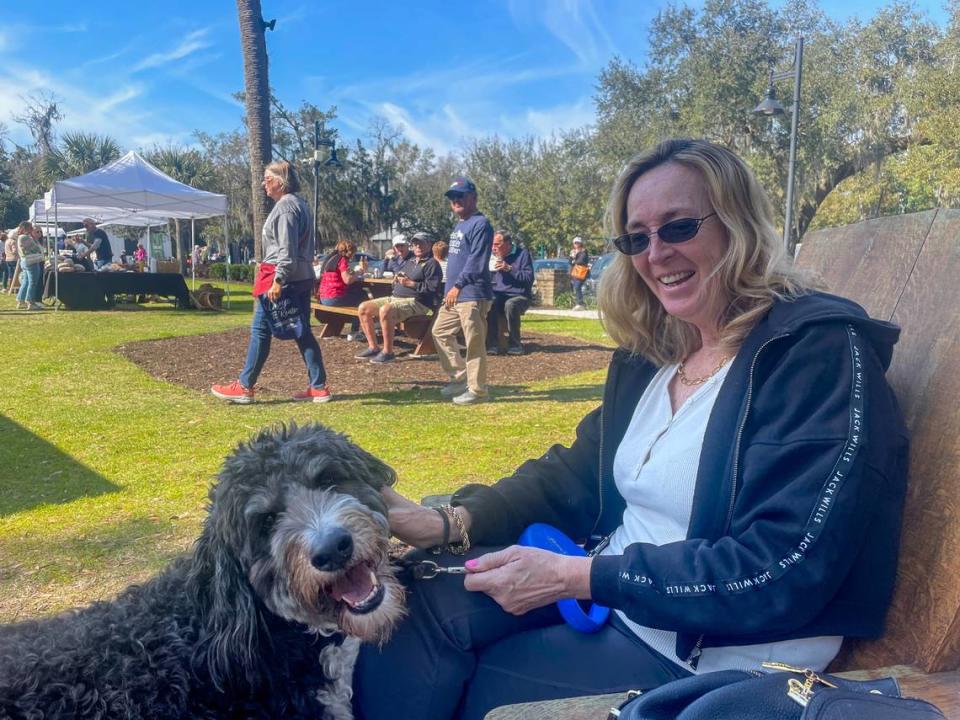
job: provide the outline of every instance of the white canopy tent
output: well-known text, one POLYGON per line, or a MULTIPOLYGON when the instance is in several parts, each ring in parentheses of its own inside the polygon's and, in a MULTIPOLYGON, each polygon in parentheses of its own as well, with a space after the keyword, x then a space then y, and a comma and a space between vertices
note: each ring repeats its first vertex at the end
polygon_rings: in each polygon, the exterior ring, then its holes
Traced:
MULTIPOLYGON (((55 183, 43 200, 45 213, 48 217, 52 212, 55 225, 60 221, 61 207, 65 216, 64 221, 77 221, 90 217, 102 224, 112 222, 146 227, 149 236, 150 226, 165 223, 169 218, 191 220, 191 256, 194 242, 193 221, 222 215, 225 245, 229 249, 226 196, 197 189, 177 181, 160 171, 135 152, 131 151, 119 159, 91 173, 55 183)), ((227 281, 229 277, 230 256, 227 252, 227 281)), ((229 304, 229 283, 227 283, 228 299, 229 304)))

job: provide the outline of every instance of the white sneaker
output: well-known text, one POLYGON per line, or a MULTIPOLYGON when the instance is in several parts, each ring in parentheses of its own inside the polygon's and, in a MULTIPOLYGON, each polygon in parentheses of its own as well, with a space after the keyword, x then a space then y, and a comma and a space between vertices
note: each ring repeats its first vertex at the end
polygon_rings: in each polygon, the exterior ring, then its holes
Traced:
POLYGON ((572 309, 572 310, 577 311, 582 311, 586 309, 585 306, 577 304, 572 309))
POLYGON ((440 389, 441 396, 445 398, 454 398, 464 393, 467 389, 467 382, 452 382, 440 389))
POLYGON ((478 395, 468 389, 463 393, 453 398, 453 403, 459 405, 473 404, 475 403, 488 401, 489 397, 485 395, 478 395))

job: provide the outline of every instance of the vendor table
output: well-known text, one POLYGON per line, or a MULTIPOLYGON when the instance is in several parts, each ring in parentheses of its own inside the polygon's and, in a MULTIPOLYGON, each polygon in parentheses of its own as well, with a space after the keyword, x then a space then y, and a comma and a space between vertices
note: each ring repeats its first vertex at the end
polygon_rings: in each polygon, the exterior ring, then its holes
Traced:
MULTIPOLYGON (((188 288, 183 277, 178 273, 100 272, 59 272, 59 285, 57 295, 61 303, 68 309, 104 309, 112 306, 114 295, 154 295, 176 298, 178 308, 191 308, 188 288)), ((54 273, 48 273, 44 286, 44 298, 54 297, 54 273)))

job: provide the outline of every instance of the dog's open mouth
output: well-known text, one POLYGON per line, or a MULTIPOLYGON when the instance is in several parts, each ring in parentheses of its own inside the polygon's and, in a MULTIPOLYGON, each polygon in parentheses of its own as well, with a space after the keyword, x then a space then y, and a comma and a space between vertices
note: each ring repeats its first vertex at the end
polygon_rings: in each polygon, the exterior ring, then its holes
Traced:
POLYGON ((377 579, 374 569, 367 563, 359 563, 351 568, 342 576, 335 581, 331 589, 330 593, 335 600, 343 603, 349 611, 355 614, 364 614, 375 610, 381 603, 385 596, 385 588, 377 579))

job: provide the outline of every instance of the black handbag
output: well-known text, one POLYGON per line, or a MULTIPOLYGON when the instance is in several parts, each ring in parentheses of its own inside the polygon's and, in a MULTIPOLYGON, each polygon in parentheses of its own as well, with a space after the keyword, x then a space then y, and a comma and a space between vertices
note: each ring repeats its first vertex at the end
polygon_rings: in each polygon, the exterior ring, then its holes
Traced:
MULTIPOLYGON (((893 677, 860 682, 798 669, 789 671, 764 674, 733 670, 712 672, 673 681, 630 699, 609 717, 623 720, 945 720, 942 711, 924 700, 902 698, 898 684, 893 677)), ((764 664, 769 667, 786 668, 780 664, 764 664)))

